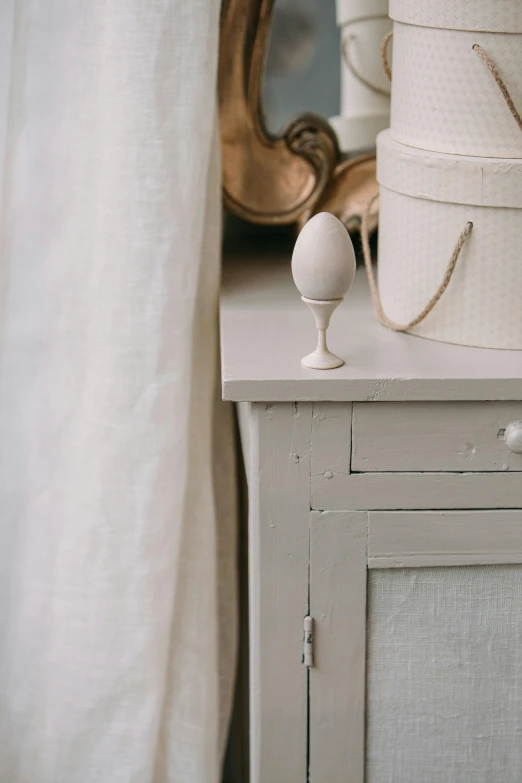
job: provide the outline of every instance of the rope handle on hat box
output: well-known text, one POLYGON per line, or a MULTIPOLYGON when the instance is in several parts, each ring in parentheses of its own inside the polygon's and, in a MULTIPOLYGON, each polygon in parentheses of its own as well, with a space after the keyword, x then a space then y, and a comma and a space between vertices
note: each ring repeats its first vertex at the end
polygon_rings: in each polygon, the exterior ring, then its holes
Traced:
POLYGON ((394 331, 402 332, 407 331, 421 323, 433 310, 448 287, 456 267, 462 249, 473 228, 473 222, 468 222, 459 236, 446 270, 442 281, 437 290, 420 314, 406 324, 399 324, 388 317, 384 311, 373 269, 369 241, 368 220, 372 206, 379 197, 379 193, 374 193, 367 203, 362 216, 361 227, 361 235, 363 254, 373 305, 381 323, 394 331))
POLYGON ((509 109, 519 128, 522 132, 522 119, 514 104, 514 103, 508 90, 494 63, 484 50, 481 48, 479 44, 474 44, 472 48, 475 51, 486 66, 493 76, 509 109))
MULTIPOLYGON (((369 89, 374 92, 389 98, 391 95, 390 89, 383 88, 367 79, 361 72, 355 64, 352 58, 351 51, 353 44, 357 39, 357 35, 352 32, 345 36, 342 41, 341 48, 342 57, 349 69, 356 79, 369 89)), ((384 14, 381 16, 372 18, 388 18, 388 14, 384 14)), ((344 26, 347 27, 354 22, 352 22, 344 26)))
POLYGON ((387 76, 390 81, 392 80, 392 73, 388 61, 388 57, 387 53, 389 41, 393 38, 393 29, 384 36, 381 45, 381 57, 384 70, 387 76))

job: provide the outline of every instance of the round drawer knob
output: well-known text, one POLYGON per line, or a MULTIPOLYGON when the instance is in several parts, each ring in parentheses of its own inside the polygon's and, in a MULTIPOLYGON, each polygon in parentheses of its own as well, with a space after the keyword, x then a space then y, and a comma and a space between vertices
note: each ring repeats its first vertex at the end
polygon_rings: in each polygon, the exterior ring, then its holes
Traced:
POLYGON ((509 424, 505 431, 505 440, 506 444, 511 451, 515 453, 522 454, 522 421, 514 421, 509 424))

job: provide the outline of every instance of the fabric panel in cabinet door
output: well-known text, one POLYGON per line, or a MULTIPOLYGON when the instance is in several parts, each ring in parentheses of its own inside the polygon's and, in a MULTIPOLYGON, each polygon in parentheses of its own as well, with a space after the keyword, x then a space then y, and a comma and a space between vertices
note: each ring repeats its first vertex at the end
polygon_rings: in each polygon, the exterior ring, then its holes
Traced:
POLYGON ((522 565, 491 565, 462 567, 412 568, 370 571, 369 578, 367 653, 367 700, 366 783, 424 783, 518 783, 522 778, 522 579, 522 565))

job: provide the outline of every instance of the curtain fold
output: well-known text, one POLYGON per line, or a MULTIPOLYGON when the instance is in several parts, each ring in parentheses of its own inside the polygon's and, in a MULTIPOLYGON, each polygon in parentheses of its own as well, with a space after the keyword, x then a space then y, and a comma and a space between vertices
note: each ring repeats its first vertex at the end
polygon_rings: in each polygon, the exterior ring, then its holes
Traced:
POLYGON ((234 500, 229 411, 219 410, 220 437, 213 435, 220 238, 219 164, 215 99, 219 3, 211 0, 0 0, 4 72, 0 84, 1 202, 0 217, 0 780, 12 783, 171 783, 217 782, 234 665, 234 500))

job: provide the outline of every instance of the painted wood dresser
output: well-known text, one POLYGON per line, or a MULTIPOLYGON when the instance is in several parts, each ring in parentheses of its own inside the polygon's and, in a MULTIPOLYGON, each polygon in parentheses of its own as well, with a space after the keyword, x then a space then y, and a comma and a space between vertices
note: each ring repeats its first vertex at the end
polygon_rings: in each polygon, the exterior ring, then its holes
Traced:
POLYGON ((330 348, 345 359, 344 367, 325 372, 302 369, 299 358, 315 346, 315 325, 292 283, 289 257, 242 257, 225 265, 221 307, 223 398, 236 402, 249 490, 250 719, 251 783, 361 783, 483 782, 508 783, 522 779, 521 759, 498 757, 491 724, 516 735, 522 725, 522 655, 496 626, 491 631, 500 652, 489 641, 476 661, 473 656, 477 633, 488 636, 488 617, 502 615, 515 639, 522 631, 521 600, 498 607, 495 584, 519 586, 522 557, 522 438, 516 422, 522 422, 522 353, 463 348, 396 333, 379 326, 373 313, 363 272, 358 270, 354 287, 332 321, 329 336, 330 348), (410 613, 418 628, 419 659, 395 660, 397 647, 385 645, 404 624, 410 613), (466 697, 479 714, 494 711, 479 730, 468 713, 462 721, 454 698, 466 681, 472 692, 466 697), (456 576, 449 581, 462 610, 433 593, 449 568, 456 576), (440 646, 453 648, 450 668, 427 672, 440 646), (394 593, 394 574, 404 581, 404 594, 388 609, 385 597, 394 593), (388 743, 399 746, 395 723, 406 732, 405 747, 386 758, 388 743), (475 587, 476 566, 492 575, 492 587, 475 587), (476 683, 491 680, 501 703, 496 705, 476 683), (494 604, 472 623, 473 600, 494 604), (446 750, 456 725, 461 734, 457 747, 446 750), (394 671, 395 685, 383 692, 388 667, 394 671), (468 672, 482 665, 479 679, 466 680, 468 672), (502 656, 505 674, 490 668, 502 656), (421 595, 425 598, 420 615, 413 608, 421 595), (469 730, 471 747, 459 750, 469 730), (413 714, 420 703, 428 717, 413 714), (384 585, 373 575, 391 575, 384 585), (379 613, 379 595, 384 596, 384 611, 379 613), (411 683, 415 695, 402 696, 411 683))

